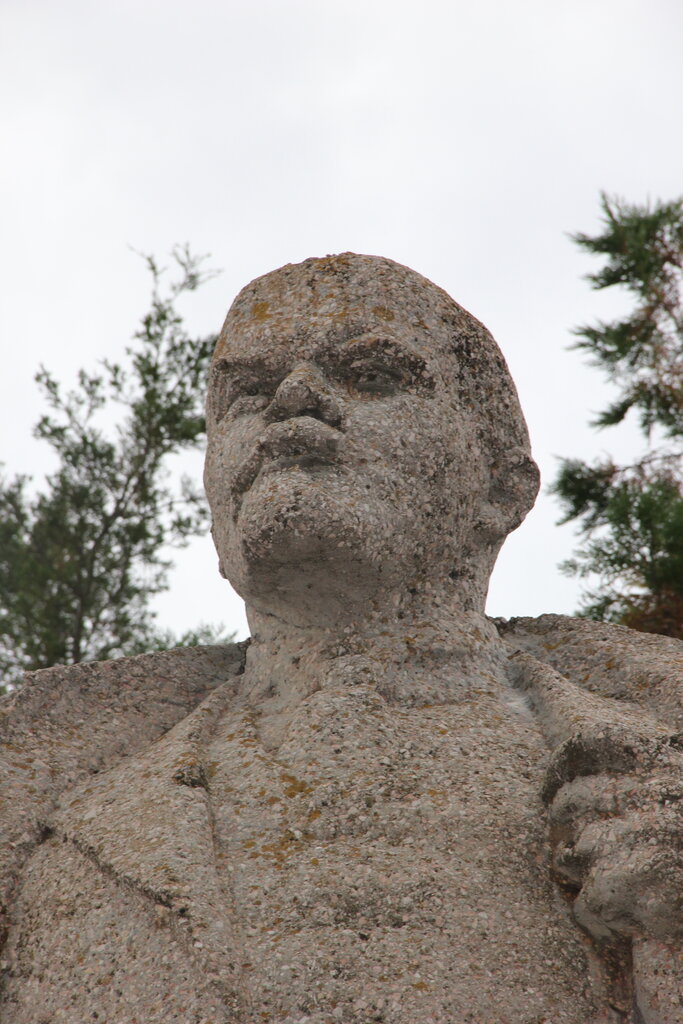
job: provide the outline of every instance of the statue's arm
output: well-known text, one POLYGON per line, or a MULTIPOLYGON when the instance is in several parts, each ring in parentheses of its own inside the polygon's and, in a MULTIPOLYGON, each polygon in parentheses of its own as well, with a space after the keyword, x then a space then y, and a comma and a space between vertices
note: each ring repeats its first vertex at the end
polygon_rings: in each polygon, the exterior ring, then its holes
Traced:
POLYGON ((576 920, 602 946, 630 948, 633 964, 633 1001, 644 1024, 672 1024, 683 1020, 683 1005, 677 1001, 683 989, 683 745, 681 714, 683 691, 683 642, 557 615, 498 625, 510 646, 510 679, 527 697, 541 725, 551 751, 542 795, 547 806, 555 877, 571 899, 576 920))

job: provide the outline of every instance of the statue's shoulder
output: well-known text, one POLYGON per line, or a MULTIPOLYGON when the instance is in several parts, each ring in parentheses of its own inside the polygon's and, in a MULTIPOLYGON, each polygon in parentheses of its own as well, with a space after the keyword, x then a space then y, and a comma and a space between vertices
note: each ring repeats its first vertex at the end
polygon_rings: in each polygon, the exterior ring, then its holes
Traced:
POLYGON ((683 641, 656 634, 641 632, 622 626, 562 615, 546 614, 533 618, 517 618, 495 621, 500 634, 513 649, 525 651, 544 663, 548 664, 578 685, 596 694, 637 704, 663 717, 675 727, 683 730, 683 641))
POLYGON ((114 660, 48 668, 26 674, 23 687, 0 698, 0 765, 4 777, 2 795, 9 800, 15 788, 33 803, 50 802, 56 794, 85 774, 101 771, 149 744, 172 727, 202 701, 210 691, 222 684, 232 685, 243 669, 246 643, 182 648, 114 660))
POLYGON ((22 687, 0 699, 0 831, 4 839, 0 847, 0 935, 22 865, 50 831, 50 820, 62 794, 83 779, 113 767, 146 748, 194 710, 212 692, 223 686, 234 693, 243 668, 246 643, 219 646, 189 647, 109 661, 55 667, 28 673, 22 687))

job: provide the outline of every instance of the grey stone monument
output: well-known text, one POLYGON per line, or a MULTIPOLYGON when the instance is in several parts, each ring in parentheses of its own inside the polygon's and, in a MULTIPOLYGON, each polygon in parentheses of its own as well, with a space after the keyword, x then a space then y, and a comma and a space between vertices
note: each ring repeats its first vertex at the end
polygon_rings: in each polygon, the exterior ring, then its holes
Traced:
POLYGON ((252 636, 248 644, 200 648, 38 672, 2 704, 2 1023, 7 1024, 229 1024, 466 1024, 681 1024, 683 1020, 683 644, 665 638, 561 616, 493 622, 483 615, 488 581, 499 547, 532 506, 539 480, 513 383, 494 340, 481 324, 427 279, 387 259, 345 254, 284 267, 246 286, 232 305, 217 346, 209 385, 206 483, 221 571, 246 600, 252 636))

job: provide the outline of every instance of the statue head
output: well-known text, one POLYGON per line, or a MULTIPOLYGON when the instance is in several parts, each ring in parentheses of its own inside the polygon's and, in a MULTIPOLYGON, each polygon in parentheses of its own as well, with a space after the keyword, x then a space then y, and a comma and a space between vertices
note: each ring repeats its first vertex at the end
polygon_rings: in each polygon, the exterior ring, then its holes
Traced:
POLYGON ((489 576, 501 544, 531 508, 538 489, 538 471, 531 457, 527 430, 505 361, 490 333, 441 289, 410 269, 383 258, 348 253, 286 266, 255 280, 239 293, 228 314, 213 357, 207 408, 208 448, 205 477, 221 571, 251 607, 297 623, 354 620, 375 609, 400 606, 403 596, 425 588, 443 593, 458 607, 483 611, 489 576))

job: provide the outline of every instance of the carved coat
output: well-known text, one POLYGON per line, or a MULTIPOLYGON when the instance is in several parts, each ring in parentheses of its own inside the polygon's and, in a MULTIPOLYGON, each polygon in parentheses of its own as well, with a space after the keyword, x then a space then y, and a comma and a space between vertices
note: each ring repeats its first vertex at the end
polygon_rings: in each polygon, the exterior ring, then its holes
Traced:
POLYGON ((2 969, 1 1024, 168 1024, 383 1022, 387 1024, 618 1024, 681 1024, 683 1020, 683 943, 681 854, 683 782, 677 736, 683 731, 683 643, 616 627, 552 615, 497 623, 510 657, 510 689, 494 682, 459 703, 409 707, 387 701, 371 688, 323 688, 298 705, 277 745, 263 743, 258 718, 238 693, 245 645, 184 649, 112 662, 43 670, 0 704, 2 969))

